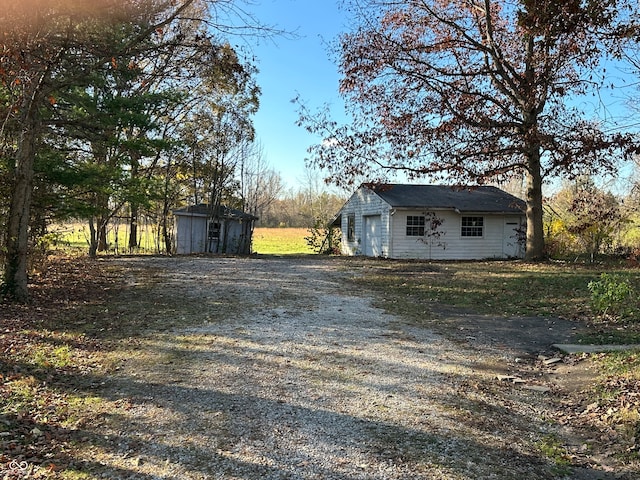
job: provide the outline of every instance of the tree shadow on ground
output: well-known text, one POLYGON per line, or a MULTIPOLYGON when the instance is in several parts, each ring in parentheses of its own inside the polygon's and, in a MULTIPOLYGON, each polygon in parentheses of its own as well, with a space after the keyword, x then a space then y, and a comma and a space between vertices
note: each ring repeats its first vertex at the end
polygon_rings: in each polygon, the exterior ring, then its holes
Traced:
MULTIPOLYGON (((175 384, 156 383, 123 375, 113 376, 70 369, 63 371, 12 361, 0 365, 3 380, 13 376, 32 377, 54 391, 97 396, 114 408, 94 423, 75 428, 68 428, 18 415, 6 417, 5 422, 28 442, 30 433, 36 428, 46 436, 61 438, 60 450, 51 452, 61 465, 106 475, 110 478, 145 479, 158 478, 150 472, 152 468, 164 468, 177 478, 180 474, 213 475, 223 472, 242 478, 353 478, 353 462, 363 459, 369 462, 362 470, 363 479, 370 465, 395 469, 395 477, 385 477, 380 473, 380 478, 456 478, 480 478, 487 464, 502 479, 517 478, 540 479, 559 478, 554 465, 540 454, 524 451, 516 445, 497 448, 495 444, 480 442, 465 435, 462 431, 445 431, 430 424, 427 417, 421 425, 409 426, 345 414, 322 406, 307 406, 250 395, 226 393, 215 387, 184 385, 179 378, 175 384), (173 418, 180 418, 191 424, 202 423, 203 429, 193 432, 198 441, 173 437, 169 427, 173 418), (100 453, 100 462, 87 461, 63 450, 74 444, 82 444, 84 451, 93 450, 100 453), (158 417, 144 417, 150 407, 166 413, 165 424, 157 424, 158 417), (278 442, 288 437, 299 439, 296 449, 278 448, 278 442), (467 459, 465 465, 453 460, 452 452, 465 452, 467 459), (259 460, 246 461, 242 449, 250 449, 259 460), (247 424, 257 424, 257 429, 247 431, 247 424), (271 441, 275 448, 267 448, 271 441)), ((106 312, 98 301, 94 319, 90 324, 83 320, 83 307, 78 307, 77 321, 68 327, 75 333, 88 334, 111 341, 126 338, 131 330, 121 331, 118 321, 125 325, 138 307, 124 310, 120 318, 106 312), (111 331, 100 331, 101 325, 110 325, 111 331)), ((497 407, 480 399, 468 399, 465 408, 479 417, 497 407)), ((573 479, 615 478, 602 471, 586 467, 577 471, 573 479)), ((497 426, 477 421, 469 426, 488 434, 497 426)), ((142 289, 132 288, 120 300, 139 296, 142 289)), ((47 328, 65 323, 59 319, 47 319, 47 328)), ((174 296, 159 303, 164 308, 179 297, 174 296)), ((248 282, 243 288, 261 288, 248 282)), ((140 301, 147 305, 153 303, 149 297, 140 301)), ((143 321, 135 327, 152 327, 143 321)), ((1 441, 13 441, 14 437, 4 436, 1 441)), ((46 466, 46 453, 39 457, 46 466)), ((433 397, 425 401, 447 401, 433 397)), ((519 415, 505 410, 502 415, 519 415)), ((367 478, 376 478, 372 472, 367 478)))

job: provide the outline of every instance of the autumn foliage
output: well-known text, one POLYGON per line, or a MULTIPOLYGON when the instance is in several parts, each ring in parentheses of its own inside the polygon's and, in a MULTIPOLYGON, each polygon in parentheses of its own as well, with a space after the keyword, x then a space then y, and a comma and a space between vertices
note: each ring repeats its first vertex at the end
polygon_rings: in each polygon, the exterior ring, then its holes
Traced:
POLYGON ((622 133, 605 131, 597 118, 577 107, 572 98, 600 91, 605 77, 600 65, 606 55, 612 54, 611 39, 616 36, 618 49, 630 35, 631 25, 621 26, 635 5, 625 1, 580 1, 529 0, 513 1, 498 0, 356 1, 350 2, 358 22, 353 31, 342 36, 337 51, 342 77, 340 87, 353 122, 347 126, 303 112, 300 120, 310 131, 321 134, 327 139, 312 149, 314 163, 326 169, 335 182, 364 177, 376 181, 397 170, 413 177, 468 184, 502 181, 516 176, 526 178, 527 222, 527 259, 538 259, 543 256, 542 207, 542 183, 547 179, 559 176, 571 177, 586 170, 613 171, 632 139, 622 133))

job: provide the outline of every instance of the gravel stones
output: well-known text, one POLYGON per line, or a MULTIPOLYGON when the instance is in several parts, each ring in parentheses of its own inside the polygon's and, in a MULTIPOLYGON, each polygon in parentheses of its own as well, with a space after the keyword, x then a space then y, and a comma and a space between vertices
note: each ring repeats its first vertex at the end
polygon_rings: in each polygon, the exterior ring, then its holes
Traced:
MULTIPOLYGON (((157 292, 178 298, 180 303, 201 305, 175 314, 192 316, 189 327, 142 337, 104 389, 103 395, 128 402, 114 413, 108 428, 128 445, 127 450, 105 448, 98 458, 118 478, 245 479, 491 479, 554 479, 554 465, 534 451, 535 440, 550 428, 541 415, 527 405, 527 392, 515 393, 494 380, 501 359, 463 347, 374 307, 370 295, 359 291, 348 281, 349 271, 339 268, 334 259, 310 258, 140 258, 140 267, 152 269, 157 292), (225 317, 225 299, 238 303, 225 317)), ((153 294, 147 299, 149 314, 153 314, 153 294)))

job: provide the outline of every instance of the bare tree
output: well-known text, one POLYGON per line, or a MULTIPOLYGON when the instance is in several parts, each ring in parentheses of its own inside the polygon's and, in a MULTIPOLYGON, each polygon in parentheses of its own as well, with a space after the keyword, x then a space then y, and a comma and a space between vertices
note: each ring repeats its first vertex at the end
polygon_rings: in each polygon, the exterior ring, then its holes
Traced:
POLYGON ((259 143, 245 144, 239 174, 241 187, 242 207, 244 211, 257 217, 261 217, 264 211, 270 207, 279 197, 283 191, 284 185, 280 174, 271 168, 266 159, 263 148, 259 143))

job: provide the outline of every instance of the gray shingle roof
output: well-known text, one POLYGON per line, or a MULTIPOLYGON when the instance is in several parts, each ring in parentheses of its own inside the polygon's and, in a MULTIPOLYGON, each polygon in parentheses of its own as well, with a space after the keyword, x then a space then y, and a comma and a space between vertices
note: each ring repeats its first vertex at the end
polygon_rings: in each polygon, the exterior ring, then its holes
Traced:
MULTIPOLYGON (((199 215, 214 217, 214 208, 206 204, 190 205, 180 209, 173 210, 174 215, 199 215)), ((257 217, 238 210, 221 205, 218 208, 217 216, 223 218, 247 219, 257 220, 257 217)))
POLYGON ((458 187, 439 185, 382 184, 367 186, 391 206, 395 208, 419 208, 442 209, 455 209, 461 212, 476 212, 521 214, 527 209, 524 201, 493 186, 465 187, 458 187))

